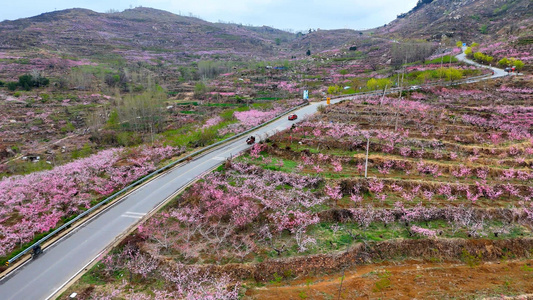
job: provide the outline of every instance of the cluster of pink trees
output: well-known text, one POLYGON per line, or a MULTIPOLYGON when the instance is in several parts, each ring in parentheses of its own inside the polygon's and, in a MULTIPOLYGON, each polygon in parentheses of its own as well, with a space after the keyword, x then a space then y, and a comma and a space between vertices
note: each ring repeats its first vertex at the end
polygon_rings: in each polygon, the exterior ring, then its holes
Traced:
POLYGON ((513 120, 513 122, 507 122, 510 120, 491 118, 493 119, 488 119, 475 115, 471 115, 465 114, 461 117, 464 123, 473 125, 478 127, 489 128, 496 130, 508 132, 509 140, 518 140, 527 139, 531 138, 531 134, 529 133, 528 129, 533 123, 529 123, 533 120, 528 121, 529 127, 524 124, 515 125, 516 119, 513 120))
POLYGON ((356 204, 361 204, 363 199, 359 193, 359 190, 367 190, 372 193, 372 197, 368 198, 369 202, 373 199, 379 203, 385 201, 384 195, 395 196, 402 199, 407 203, 413 203, 414 199, 423 200, 431 205, 431 203, 438 204, 437 196, 450 202, 462 202, 467 199, 466 203, 475 204, 478 199, 484 199, 487 204, 499 200, 513 203, 516 205, 523 203, 530 203, 533 199, 533 188, 523 184, 499 183, 500 184, 489 183, 485 180, 478 180, 471 184, 459 183, 436 182, 415 184, 414 182, 383 179, 359 179, 357 182, 357 193, 344 191, 344 194, 338 195, 333 183, 327 186, 325 192, 333 199, 337 200, 348 195, 356 204))
POLYGON ((221 117, 220 116, 216 116, 207 120, 203 126, 202 125, 202 129, 211 127, 212 126, 216 125, 223 121, 221 117))
POLYGON ((495 57, 495 62, 502 58, 507 57, 513 57, 519 59, 523 61, 529 61, 533 60, 533 56, 531 52, 522 50, 515 48, 512 43, 497 42, 495 43, 486 45, 482 45, 479 50, 479 51, 495 57))
POLYGON ((184 150, 171 147, 140 147, 129 151, 119 148, 105 150, 86 158, 75 161, 48 171, 38 172, 23 176, 17 176, 6 178, 0 181, 0 255, 5 255, 23 243, 31 241, 37 233, 46 232, 58 226, 62 218, 72 216, 90 207, 94 201, 108 195, 154 170, 160 161, 184 150))
POLYGON ((254 109, 249 110, 245 111, 235 111, 233 115, 238 121, 238 123, 232 124, 225 128, 219 130, 219 135, 224 135, 228 133, 232 133, 236 134, 247 130, 258 125, 267 121, 275 117, 288 108, 297 105, 293 102, 285 102, 287 103, 276 104, 272 109, 263 111, 254 109))
POLYGON ((251 128, 260 124, 267 120, 271 119, 281 112, 283 110, 279 107, 269 111, 261 111, 253 109, 246 111, 238 112, 240 111, 234 112, 234 116, 241 124, 247 128, 251 128))
POLYGON ((498 90, 498 91, 508 93, 528 94, 533 94, 533 89, 529 88, 518 88, 508 87, 504 85, 502 85, 498 90))
POLYGON ((291 233, 301 252, 313 241, 305 235, 309 226, 320 221, 314 209, 326 199, 309 189, 319 186, 320 178, 273 171, 267 171, 253 165, 235 162, 223 173, 215 173, 207 176, 201 181, 192 186, 183 197, 188 202, 186 206, 169 210, 143 225, 140 231, 162 251, 177 251, 186 257, 193 259, 203 255, 214 255, 218 258, 226 257, 233 258, 237 256, 243 258, 255 249, 258 242, 272 243, 271 236, 287 231, 291 233), (263 235, 263 240, 256 238, 263 235))
POLYGON ((114 276, 117 271, 126 270, 130 277, 127 282, 125 278, 121 283, 117 283, 113 289, 93 292, 93 298, 102 299, 113 299, 117 297, 125 296, 129 299, 186 299, 197 300, 204 299, 229 300, 238 299, 239 283, 234 282, 227 276, 216 277, 205 271, 191 265, 185 265, 177 263, 169 264, 162 263, 156 258, 148 253, 144 253, 137 247, 128 244, 119 251, 108 254, 101 259, 102 269, 105 276, 114 276), (156 295, 152 297, 141 292, 136 292, 125 288, 129 281, 130 285, 147 280, 147 277, 151 279, 156 278, 160 280, 165 284, 161 288, 152 292, 156 295))
POLYGON ((303 154, 301 157, 302 164, 297 165, 296 170, 299 173, 303 171, 305 165, 306 166, 314 170, 318 174, 326 170, 326 166, 331 166, 331 170, 337 173, 342 171, 343 169, 342 159, 337 157, 325 154, 320 153, 316 155, 308 154, 303 154))

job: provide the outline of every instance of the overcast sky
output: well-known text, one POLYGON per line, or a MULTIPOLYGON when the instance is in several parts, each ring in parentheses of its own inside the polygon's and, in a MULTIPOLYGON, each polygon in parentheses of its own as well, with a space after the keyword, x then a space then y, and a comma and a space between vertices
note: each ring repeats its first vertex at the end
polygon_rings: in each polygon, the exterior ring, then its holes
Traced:
POLYGON ((0 20, 12 20, 34 16, 42 13, 76 7, 85 8, 100 12, 104 12, 114 9, 119 11, 140 6, 160 9, 187 16, 191 14, 211 22, 223 21, 258 26, 266 25, 279 29, 305 30, 311 29, 366 29, 381 26, 395 19, 398 14, 406 12, 414 7, 418 0, 294 0, 290 1, 276 0, 117 0, 113 1, 105 0, 9 0, 2 3, 0 11, 0 20))

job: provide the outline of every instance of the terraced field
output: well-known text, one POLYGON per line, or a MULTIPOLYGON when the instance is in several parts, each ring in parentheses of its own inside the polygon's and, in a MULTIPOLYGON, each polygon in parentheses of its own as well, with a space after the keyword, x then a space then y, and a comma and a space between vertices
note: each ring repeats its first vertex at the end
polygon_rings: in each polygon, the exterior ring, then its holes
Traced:
POLYGON ((253 147, 249 152, 227 162, 217 170, 192 186, 109 254, 71 290, 84 291, 84 296, 107 295, 112 291, 121 296, 202 299, 209 297, 220 299, 246 298, 253 299, 272 299, 283 294, 292 299, 414 298, 455 298, 526 294, 533 291, 531 272, 533 208, 533 189, 532 90, 527 88, 531 77, 487 86, 463 88, 438 88, 388 97, 360 97, 320 109, 319 113, 253 147))

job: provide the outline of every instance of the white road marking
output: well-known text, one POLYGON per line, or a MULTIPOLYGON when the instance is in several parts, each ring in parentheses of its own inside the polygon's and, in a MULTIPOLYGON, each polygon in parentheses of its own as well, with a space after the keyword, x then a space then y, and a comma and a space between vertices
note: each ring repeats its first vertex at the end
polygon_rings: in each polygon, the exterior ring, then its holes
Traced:
POLYGON ((144 213, 132 212, 127 212, 123 214, 122 213, 121 217, 125 217, 139 219, 143 218, 143 216, 147 214, 144 213))
POLYGON ((213 157, 212 160, 221 161, 223 161, 227 159, 225 157, 215 156, 217 157, 213 157))
POLYGON ((139 215, 143 216, 147 213, 132 212, 126 212, 126 214, 139 215))

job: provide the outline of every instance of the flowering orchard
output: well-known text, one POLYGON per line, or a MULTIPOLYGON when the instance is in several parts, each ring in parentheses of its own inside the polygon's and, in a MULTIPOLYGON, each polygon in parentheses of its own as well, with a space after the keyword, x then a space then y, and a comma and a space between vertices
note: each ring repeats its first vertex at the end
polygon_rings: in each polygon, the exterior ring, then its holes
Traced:
POLYGON ((47 232, 57 227, 67 218, 74 216, 89 208, 99 200, 106 196, 154 170, 159 162, 172 156, 181 153, 183 149, 168 147, 150 147, 146 146, 127 150, 123 148, 108 149, 86 158, 75 161, 48 171, 38 172, 23 176, 14 176, 0 180, 0 256, 5 256, 23 244, 32 241, 37 234, 47 232))
POLYGON ((236 134, 245 131, 261 124, 272 119, 288 109, 301 104, 301 100, 294 100, 290 101, 275 103, 271 109, 267 109, 263 110, 253 109, 242 111, 235 111, 232 116, 239 122, 231 124, 226 127, 221 129, 218 131, 219 135, 225 135, 229 133, 236 134))
MULTIPOLYGON (((252 147, 249 152, 231 161, 189 188, 171 205, 147 221, 139 228, 134 241, 106 256, 93 275, 104 278, 123 295, 127 295, 122 285, 150 284, 152 278, 159 278, 158 293, 176 293, 181 296, 219 291, 221 281, 232 292, 233 284, 247 278, 276 278, 276 274, 297 270, 298 274, 317 271, 316 265, 302 261, 297 268, 291 262, 303 257, 312 261, 333 258, 339 250, 350 252, 360 241, 372 249, 380 242, 424 241, 453 243, 479 239, 486 241, 519 240, 523 237, 530 237, 533 223, 533 147, 531 110, 532 96, 518 81, 486 89, 437 88, 419 91, 404 98, 375 97, 357 98, 320 109, 320 113, 252 147), (168 278, 182 278, 191 270, 203 270, 211 279, 212 284, 200 284, 187 291, 168 278), (178 268, 182 273, 167 277, 170 268, 178 268), (123 282, 116 274, 130 274, 130 279, 123 282), (367 141, 369 145, 368 166, 365 173, 367 141), (137 250, 132 255, 129 246, 137 250)), ((460 260, 460 254, 447 259, 460 260)), ((524 255, 519 248, 514 255, 524 255)), ((105 293, 105 289, 98 288, 97 293, 105 293)), ((330 270, 335 267, 324 264, 330 270)))

